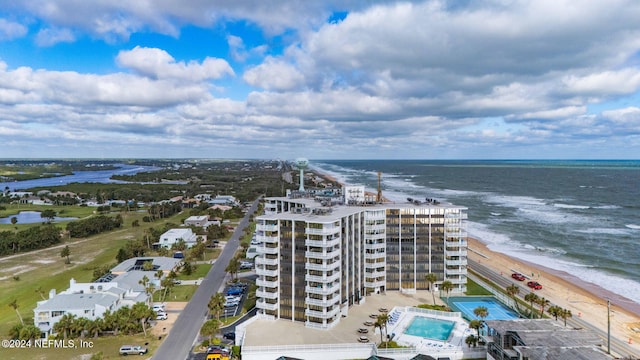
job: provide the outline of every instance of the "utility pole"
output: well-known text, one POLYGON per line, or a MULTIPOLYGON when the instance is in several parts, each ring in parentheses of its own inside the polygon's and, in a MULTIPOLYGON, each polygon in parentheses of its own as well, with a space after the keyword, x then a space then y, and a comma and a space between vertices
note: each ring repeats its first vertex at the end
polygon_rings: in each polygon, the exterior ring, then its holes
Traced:
POLYGON ((611 355, 611 351, 610 347, 611 343, 611 331, 610 312, 610 308, 611 304, 610 299, 607 299, 607 353, 611 355))

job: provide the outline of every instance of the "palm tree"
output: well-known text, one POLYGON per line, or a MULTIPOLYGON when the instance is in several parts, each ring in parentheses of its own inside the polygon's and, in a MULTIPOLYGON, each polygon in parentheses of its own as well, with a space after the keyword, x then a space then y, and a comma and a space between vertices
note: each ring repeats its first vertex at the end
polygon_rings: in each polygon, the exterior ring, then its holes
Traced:
POLYGON ((45 293, 41 286, 40 286, 34 291, 37 293, 41 296, 42 300, 46 300, 45 296, 44 295, 45 293))
POLYGON ((239 261, 238 257, 233 257, 225 269, 227 272, 231 273, 232 277, 235 274, 237 280, 237 274, 239 270, 240 264, 240 259, 239 261))
POLYGON ((9 306, 15 310, 18 317, 22 325, 24 326, 24 322, 18 309, 19 307, 18 302, 17 304, 17 299, 14 299, 13 301, 9 303, 9 306))
POLYGON ((28 324, 30 325, 26 325, 20 330, 19 337, 20 340, 34 340, 40 338, 41 332, 39 328, 32 324, 28 324))
POLYGON ((57 333, 63 332, 63 337, 66 341, 69 331, 70 333, 73 329, 74 324, 76 316, 72 314, 68 313, 64 314, 54 326, 54 331, 57 333))
POLYGON ((383 323, 382 323, 379 318, 378 318, 374 324, 374 327, 380 329, 381 343, 380 343, 381 345, 384 341, 383 337, 383 333, 382 329, 387 325, 383 323))
POLYGON ((89 334, 93 334, 93 338, 97 338, 99 334, 103 329, 105 324, 103 319, 101 318, 96 318, 96 319, 88 321, 85 328, 89 334))
POLYGON ((554 316, 555 320, 557 321, 561 311, 563 310, 562 308, 556 305, 552 306, 550 306, 547 311, 550 315, 554 316))
MULTIPOLYGON (((377 321, 375 322, 378 322, 382 324, 384 328, 385 336, 387 333, 387 323, 389 319, 389 317, 388 313, 380 313, 377 317, 377 321)), ((388 341, 386 344, 387 348, 388 346, 388 341)), ((381 330, 382 332, 382 327, 381 330)))
POLYGON ((66 257, 65 262, 65 264, 70 264, 70 259, 69 257, 71 253, 71 251, 68 245, 61 250, 60 256, 62 257, 66 257))
POLYGON ((516 310, 519 312, 520 312, 517 299, 516 297, 519 293, 520 291, 520 287, 514 284, 510 284, 512 285, 507 286, 506 290, 508 295, 513 299, 516 306, 516 310))
POLYGON ((479 338, 480 335, 479 332, 479 329, 482 325, 482 321, 476 319, 469 321, 469 327, 475 329, 479 338))
POLYGON ((221 293, 217 293, 213 295, 212 296, 208 304, 209 311, 214 314, 215 314, 217 320, 219 320, 220 313, 221 313, 224 308, 225 300, 224 295, 221 293))
POLYGON ((206 321, 201 328, 200 333, 201 335, 206 336, 209 338, 209 343, 211 343, 213 337, 218 331, 220 327, 220 322, 216 319, 213 319, 206 321))
POLYGON ((544 309, 548 306, 550 305, 550 301, 546 299, 543 297, 539 297, 537 301, 536 302, 540 307, 540 318, 542 318, 544 313, 544 309))
POLYGON ((134 319, 140 322, 145 336, 147 335, 146 330, 146 326, 147 320, 151 318, 155 318, 156 315, 154 311, 148 307, 146 303, 140 302, 136 302, 133 306, 131 310, 131 314, 134 319))
POLYGON ((487 308, 483 306, 478 306, 480 307, 477 307, 473 310, 474 314, 475 315, 481 319, 482 322, 489 314, 489 312, 487 308))
POLYGON ((475 336, 471 334, 472 335, 468 335, 465 339, 465 343, 469 346, 467 347, 471 347, 471 345, 474 345, 477 341, 475 336))
POLYGON ((564 325, 566 328, 566 324, 567 318, 571 318, 572 317, 572 313, 571 310, 567 309, 562 309, 560 312, 560 317, 562 317, 564 321, 564 325))
POLYGON ((446 301, 448 306, 449 291, 450 292, 454 287, 454 285, 449 280, 445 280, 441 283, 440 288, 441 290, 445 292, 446 296, 446 301))
POLYGON ((433 303, 435 306, 435 295, 432 288, 433 284, 437 281, 437 277, 436 274, 432 273, 428 273, 425 277, 425 279, 428 284, 430 292, 432 293, 433 303))
POLYGON ((525 296, 524 300, 530 303, 530 318, 534 317, 533 316, 533 304, 537 302, 538 297, 535 293, 531 292, 525 296))

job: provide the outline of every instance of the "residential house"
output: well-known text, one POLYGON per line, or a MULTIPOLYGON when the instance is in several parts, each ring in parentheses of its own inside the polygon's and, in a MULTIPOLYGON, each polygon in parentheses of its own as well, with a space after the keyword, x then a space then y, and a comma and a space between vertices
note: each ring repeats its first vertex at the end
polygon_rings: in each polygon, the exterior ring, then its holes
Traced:
POLYGON ((171 248, 173 244, 177 243, 182 239, 185 243, 187 248, 190 248, 195 245, 197 241, 197 237, 195 233, 189 228, 182 228, 178 229, 171 229, 161 235, 159 241, 153 245, 156 247, 161 247, 169 249, 171 248))

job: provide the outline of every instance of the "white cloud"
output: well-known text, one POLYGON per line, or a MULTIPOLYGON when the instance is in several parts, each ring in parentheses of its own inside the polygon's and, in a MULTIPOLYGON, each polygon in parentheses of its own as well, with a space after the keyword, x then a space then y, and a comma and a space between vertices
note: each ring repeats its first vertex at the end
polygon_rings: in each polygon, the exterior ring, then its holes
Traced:
POLYGON ((58 43, 65 42, 73 42, 76 40, 74 34, 68 29, 58 29, 46 28, 41 30, 36 34, 36 45, 45 47, 52 46, 58 43))
POLYGON ((288 63, 267 57, 263 63, 249 69, 244 73, 243 78, 246 82, 253 86, 259 87, 268 90, 291 90, 303 84, 304 76, 295 67, 288 63))
POLYGON ((26 35, 28 30, 26 26, 16 22, 12 22, 5 19, 0 18, 0 41, 10 40, 22 37, 26 35))
POLYGON ((200 81, 204 80, 217 79, 225 75, 234 75, 234 71, 226 60, 208 57, 201 63, 193 61, 188 63, 182 62, 176 62, 174 58, 165 51, 157 48, 145 48, 137 46, 129 51, 120 51, 116 59, 119 65, 130 69, 142 75, 155 79, 167 79, 172 78, 190 81, 200 81))

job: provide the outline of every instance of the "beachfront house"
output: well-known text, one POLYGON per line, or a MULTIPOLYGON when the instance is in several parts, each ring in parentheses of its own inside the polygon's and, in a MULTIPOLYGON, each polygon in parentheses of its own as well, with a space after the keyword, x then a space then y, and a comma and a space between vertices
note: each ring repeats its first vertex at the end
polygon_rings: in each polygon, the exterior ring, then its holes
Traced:
POLYGON ((187 248, 191 248, 193 246, 197 243, 197 237, 195 233, 189 228, 181 228, 179 229, 171 229, 161 235, 159 241, 153 244, 155 248, 156 247, 161 247, 169 249, 175 244, 182 240, 185 244, 187 248))

